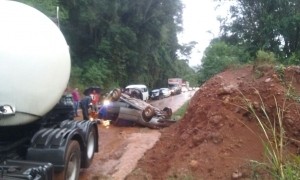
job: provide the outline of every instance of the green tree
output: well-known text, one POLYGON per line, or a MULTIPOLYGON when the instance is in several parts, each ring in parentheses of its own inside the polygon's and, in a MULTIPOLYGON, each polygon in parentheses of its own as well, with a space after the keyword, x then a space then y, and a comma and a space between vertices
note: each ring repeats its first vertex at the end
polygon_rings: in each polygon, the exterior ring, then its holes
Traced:
POLYGON ((263 1, 257 0, 237 0, 237 4, 231 8, 231 20, 225 21, 222 27, 223 36, 222 39, 231 44, 243 46, 254 57, 258 50, 270 51, 273 52, 284 59, 285 57, 289 57, 294 53, 299 52, 300 30, 300 1, 296 0, 267 0, 263 1))
POLYGON ((177 38, 177 33, 182 30, 182 4, 180 0, 121 0, 123 1, 113 0, 109 1, 105 0, 78 0, 74 1, 56 0, 25 0, 23 1, 36 7, 50 17, 56 17, 56 7, 60 8, 59 16, 60 28, 64 34, 70 47, 73 68, 70 83, 86 85, 96 85, 104 87, 119 86, 124 86, 130 83, 142 83, 151 87, 160 85, 167 81, 168 77, 174 77, 181 70, 176 64, 178 58, 176 53, 180 47, 177 38))
POLYGON ((203 83, 214 75, 223 71, 227 68, 231 67, 236 66, 244 62, 245 64, 247 56, 249 59, 249 55, 243 51, 240 47, 229 45, 224 42, 217 39, 214 39, 210 44, 208 48, 206 49, 203 57, 201 66, 197 67, 198 79, 199 83, 201 84, 203 83), (241 61, 241 59, 245 59, 245 62, 241 61))

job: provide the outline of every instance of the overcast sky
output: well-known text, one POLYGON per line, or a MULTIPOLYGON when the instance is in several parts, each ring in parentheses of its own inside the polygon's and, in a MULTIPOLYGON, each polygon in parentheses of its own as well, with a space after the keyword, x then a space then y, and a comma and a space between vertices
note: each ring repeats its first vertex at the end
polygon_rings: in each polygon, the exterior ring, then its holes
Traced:
POLYGON ((184 30, 183 33, 178 35, 179 43, 188 43, 192 41, 198 42, 192 53, 191 58, 189 61, 189 65, 192 66, 201 65, 201 59, 206 48, 209 45, 210 41, 214 36, 217 37, 219 33, 219 23, 217 20, 217 16, 225 16, 228 12, 228 3, 223 4, 221 7, 217 8, 216 7, 217 4, 212 0, 181 0, 185 6, 183 10, 183 26, 184 30), (211 33, 207 32, 210 31, 211 33))

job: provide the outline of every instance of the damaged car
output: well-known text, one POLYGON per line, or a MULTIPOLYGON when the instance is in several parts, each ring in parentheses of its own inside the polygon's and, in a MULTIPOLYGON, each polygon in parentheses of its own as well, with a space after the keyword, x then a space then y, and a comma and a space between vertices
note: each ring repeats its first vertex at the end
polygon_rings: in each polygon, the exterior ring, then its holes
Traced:
POLYGON ((120 126, 127 126, 138 125, 147 127, 155 129, 169 126, 177 121, 171 119, 172 113, 172 109, 168 107, 161 109, 157 108, 146 102, 140 99, 138 99, 127 94, 123 93, 119 89, 115 89, 110 92, 103 104, 100 108, 98 114, 100 119, 111 120, 112 124, 120 126))

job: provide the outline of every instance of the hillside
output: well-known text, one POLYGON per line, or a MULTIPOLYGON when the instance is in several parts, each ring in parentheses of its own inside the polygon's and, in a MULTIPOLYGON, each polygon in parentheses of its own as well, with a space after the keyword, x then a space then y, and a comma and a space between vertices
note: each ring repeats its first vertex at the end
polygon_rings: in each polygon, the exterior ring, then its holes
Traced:
POLYGON ((263 144, 261 139, 265 139, 257 120, 247 109, 245 100, 251 103, 260 118, 265 120, 262 115, 262 110, 260 107, 264 104, 267 113, 271 120, 277 120, 276 115, 276 107, 284 108, 283 121, 287 138, 285 146, 286 157, 289 153, 298 154, 300 135, 300 106, 299 102, 300 86, 300 67, 291 67, 275 72, 274 68, 266 66, 257 68, 254 71, 252 66, 248 66, 240 69, 228 70, 213 77, 203 85, 199 89, 191 100, 187 111, 182 120, 170 127, 162 130, 162 135, 160 139, 152 149, 148 151, 145 155, 139 162, 136 168, 126 179, 153 179, 157 180, 162 179, 195 179, 247 179, 255 177, 261 177, 258 179, 269 179, 269 177, 251 164, 250 160, 261 162, 265 162, 265 158, 263 144))

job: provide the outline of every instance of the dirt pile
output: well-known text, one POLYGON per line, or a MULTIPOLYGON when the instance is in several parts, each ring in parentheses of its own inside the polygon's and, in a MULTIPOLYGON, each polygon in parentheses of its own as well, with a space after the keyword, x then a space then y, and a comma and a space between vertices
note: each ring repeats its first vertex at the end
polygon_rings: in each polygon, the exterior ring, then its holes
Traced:
MULTIPOLYGON (((285 107, 283 123, 288 137, 295 139, 300 140, 300 106, 299 102, 300 86, 300 67, 291 67, 284 69, 275 70, 271 67, 265 67, 253 70, 252 66, 248 66, 240 69, 226 71, 215 76, 202 86, 195 94, 191 100, 184 118, 179 122, 166 129, 162 129, 162 135, 160 139, 152 149, 148 151, 145 155, 139 162, 137 168, 126 179, 187 179, 190 177, 196 177, 196 179, 239 179, 250 178, 254 176, 253 167, 250 166, 250 160, 262 162, 265 160, 262 141, 260 137, 264 138, 262 131, 253 115, 247 111, 245 100, 247 99, 257 111, 258 115, 262 115, 260 107, 264 104, 267 112, 271 119, 276 119, 276 107, 285 107)), ((289 152, 297 153, 298 143, 289 139, 288 144, 285 145, 289 152)))

